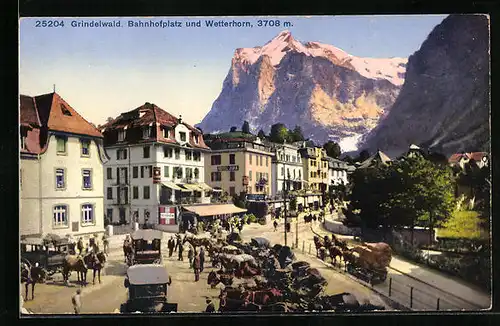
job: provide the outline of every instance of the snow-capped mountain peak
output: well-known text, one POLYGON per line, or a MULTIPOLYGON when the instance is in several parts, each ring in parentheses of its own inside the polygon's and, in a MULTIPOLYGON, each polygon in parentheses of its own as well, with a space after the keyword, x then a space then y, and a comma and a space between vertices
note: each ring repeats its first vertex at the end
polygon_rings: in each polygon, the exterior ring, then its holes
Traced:
POLYGON ((254 64, 260 57, 265 55, 269 57, 272 65, 275 66, 279 65, 284 56, 289 52, 303 53, 307 56, 320 57, 326 58, 333 63, 355 71, 367 78, 374 79, 385 79, 398 86, 403 85, 407 59, 405 58, 362 58, 353 56, 341 49, 331 45, 318 42, 308 42, 304 44, 294 39, 290 31, 284 30, 263 46, 248 48, 240 48, 235 51, 234 60, 245 65, 254 64))

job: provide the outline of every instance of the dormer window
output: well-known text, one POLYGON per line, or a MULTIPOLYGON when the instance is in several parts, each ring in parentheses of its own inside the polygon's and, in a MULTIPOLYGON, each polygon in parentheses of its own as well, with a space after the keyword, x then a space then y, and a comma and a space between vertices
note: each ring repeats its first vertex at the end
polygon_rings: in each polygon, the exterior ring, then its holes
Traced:
POLYGON ((27 148, 26 144, 27 132, 24 130, 22 130, 20 136, 20 148, 24 150, 28 149, 27 148))
POLYGON ((143 139, 147 139, 150 138, 151 132, 151 128, 149 127, 144 127, 142 131, 143 131, 143 139))
POLYGON ((198 135, 194 135, 194 140, 195 144, 198 144, 199 142, 199 136, 198 135))
POLYGON ((69 110, 65 105, 61 103, 60 106, 62 113, 67 116, 72 116, 71 112, 69 110))
POLYGON ((169 130, 170 132, 169 128, 165 127, 163 129, 163 138, 169 138, 169 130))
POLYGON ((186 140, 186 133, 184 132, 179 132, 180 140, 183 142, 187 141, 186 140))
POLYGON ((119 130, 118 133, 118 141, 121 142, 125 141, 126 131, 124 130, 119 130))

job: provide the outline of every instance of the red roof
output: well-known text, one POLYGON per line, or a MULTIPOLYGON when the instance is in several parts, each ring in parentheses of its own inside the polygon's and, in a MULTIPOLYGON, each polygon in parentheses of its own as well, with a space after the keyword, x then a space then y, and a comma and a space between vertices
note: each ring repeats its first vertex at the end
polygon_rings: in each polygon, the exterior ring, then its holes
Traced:
POLYGON ((41 125, 36 106, 35 99, 29 96, 21 95, 20 98, 20 123, 23 124, 35 126, 40 127, 41 125))
POLYGON ((468 153, 460 153, 452 154, 448 160, 448 162, 452 164, 457 163, 463 158, 468 159, 472 159, 475 161, 481 161, 484 156, 488 156, 488 153, 484 152, 472 152, 468 153))
MULTIPOLYGON (((154 104, 147 102, 145 104, 133 110, 123 113, 113 120, 100 127, 102 130, 130 128, 145 126, 163 126, 172 128, 179 124, 178 118, 177 118, 154 104)), ((204 143, 203 136, 200 130, 184 122, 180 122, 195 134, 199 136, 198 143, 196 144, 192 136, 189 137, 189 144, 191 147, 208 149, 210 148, 204 143)), ((177 143, 173 134, 169 134, 169 138, 164 138, 160 132, 157 133, 156 141, 168 143, 177 143)))
MULTIPOLYGON (((34 97, 35 107, 38 114, 39 120, 43 126, 47 126, 49 131, 56 131, 96 137, 102 137, 102 135, 97 128, 87 121, 56 93, 50 93, 34 97)), ((30 112, 29 106, 21 109, 21 112, 30 112)), ((25 101, 24 105, 28 105, 28 101, 25 99, 21 101, 21 107, 25 101)), ((21 98, 27 98, 29 96, 21 96, 21 98)))
POLYGON ((468 158, 477 161, 481 161, 483 157, 489 155, 485 152, 474 152, 470 153, 467 153, 468 158))

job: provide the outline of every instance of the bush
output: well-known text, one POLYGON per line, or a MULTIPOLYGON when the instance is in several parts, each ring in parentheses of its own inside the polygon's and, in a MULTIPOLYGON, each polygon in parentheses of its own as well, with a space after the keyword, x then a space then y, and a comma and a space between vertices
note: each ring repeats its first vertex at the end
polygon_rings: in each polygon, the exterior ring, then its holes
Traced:
POLYGON ((449 238, 479 239, 483 238, 487 236, 484 231, 480 226, 481 220, 478 212, 474 211, 455 211, 453 215, 445 222, 443 224, 442 228, 438 230, 438 237, 449 238))

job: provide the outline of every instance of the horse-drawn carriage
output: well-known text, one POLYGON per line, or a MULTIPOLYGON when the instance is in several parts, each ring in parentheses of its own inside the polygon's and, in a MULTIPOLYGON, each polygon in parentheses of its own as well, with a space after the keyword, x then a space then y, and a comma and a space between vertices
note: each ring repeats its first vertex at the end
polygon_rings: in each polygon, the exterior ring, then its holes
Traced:
POLYGON ((137 264, 162 264, 161 242, 163 234, 160 230, 146 229, 140 229, 131 234, 131 242, 128 246, 127 258, 127 262, 129 266, 137 264))
POLYGON ((166 269, 162 265, 154 264, 143 264, 129 267, 127 273, 124 285, 128 290, 128 301, 120 306, 120 313, 134 313, 138 312, 145 313, 155 313, 176 312, 178 304, 174 303, 168 303, 167 297, 168 287, 171 283, 171 279, 168 274, 166 269))
POLYGON ((74 252, 74 244, 68 242, 67 238, 62 238, 52 241, 47 241, 47 239, 39 238, 27 238, 21 241, 21 263, 26 265, 29 269, 37 263, 42 270, 48 275, 51 276, 56 273, 62 271, 63 265, 66 255, 70 254, 74 252))

